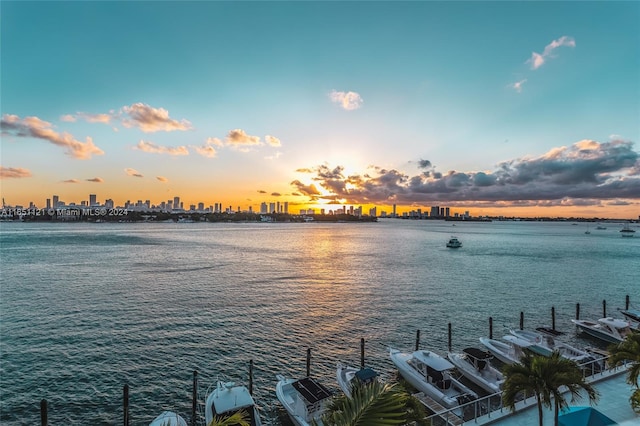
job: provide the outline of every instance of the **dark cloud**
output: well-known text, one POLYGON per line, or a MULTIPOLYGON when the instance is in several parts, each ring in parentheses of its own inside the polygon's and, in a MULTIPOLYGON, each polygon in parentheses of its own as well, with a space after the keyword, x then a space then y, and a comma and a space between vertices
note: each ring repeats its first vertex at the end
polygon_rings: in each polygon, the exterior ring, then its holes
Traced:
MULTIPOLYGON (((330 194, 322 195, 312 186, 307 186, 298 180, 291 183, 302 194, 327 201, 340 200, 355 204, 374 203, 426 204, 446 202, 453 206, 486 203, 486 206, 576 205, 601 205, 602 200, 640 199, 640 154, 633 150, 633 143, 619 140, 604 143, 588 140, 584 140, 567 147, 556 148, 537 158, 520 158, 499 163, 493 171, 473 172, 451 171, 443 174, 434 170, 426 170, 415 176, 408 176, 399 171, 372 166, 373 173, 345 176, 343 166, 332 167, 321 165, 311 169, 314 175, 311 179, 330 194)), ((420 169, 432 167, 428 160, 419 160, 420 169)))

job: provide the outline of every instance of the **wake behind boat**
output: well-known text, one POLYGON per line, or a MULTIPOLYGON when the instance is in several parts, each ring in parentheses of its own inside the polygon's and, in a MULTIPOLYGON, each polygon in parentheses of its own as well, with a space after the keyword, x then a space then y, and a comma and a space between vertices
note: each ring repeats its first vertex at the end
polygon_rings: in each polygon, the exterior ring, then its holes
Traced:
POLYGON ((462 353, 449 352, 447 356, 453 365, 467 378, 491 394, 500 392, 505 379, 502 373, 490 364, 490 360, 494 357, 489 353, 473 347, 463 349, 462 353))
POLYGON ((236 386, 234 382, 224 382, 218 381, 216 387, 208 396, 206 400, 205 411, 205 419, 207 426, 214 418, 223 420, 237 413, 242 411, 246 414, 247 420, 251 426, 260 426, 262 425, 258 411, 253 398, 245 386, 236 386))
POLYGON ((600 318, 597 322, 588 320, 581 320, 571 319, 572 322, 582 331, 592 336, 609 343, 621 343, 626 337, 632 333, 631 327, 629 322, 611 317, 606 318, 600 318))
POLYGON ((420 350, 410 353, 404 353, 390 347, 390 356, 392 361, 398 369, 400 374, 415 388, 423 392, 445 407, 452 408, 478 398, 476 393, 453 377, 454 365, 444 358, 430 351, 420 350))
POLYGON ((375 381, 378 375, 372 368, 358 368, 339 363, 337 365, 336 376, 338 384, 347 397, 351 398, 352 387, 355 385, 367 384, 375 381))
POLYGON ((286 378, 281 375, 277 375, 278 381, 276 388, 276 394, 278 399, 286 410, 293 423, 298 426, 310 426, 313 420, 319 426, 323 425, 321 418, 326 411, 328 405, 331 400, 332 393, 321 384, 310 377, 306 377, 301 379, 286 378))

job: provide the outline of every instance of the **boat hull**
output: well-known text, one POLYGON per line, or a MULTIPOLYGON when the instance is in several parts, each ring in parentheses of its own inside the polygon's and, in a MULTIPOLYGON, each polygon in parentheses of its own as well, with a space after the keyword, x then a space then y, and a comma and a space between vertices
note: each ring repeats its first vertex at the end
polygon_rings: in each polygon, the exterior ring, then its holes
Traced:
POLYGON ((166 411, 162 413, 151 422, 149 426, 187 426, 186 420, 176 413, 170 411, 166 411))
POLYGON ((446 394, 439 388, 433 384, 428 382, 426 377, 421 374, 408 363, 414 358, 412 354, 403 353, 392 349, 390 352, 391 361, 396 365, 401 376, 415 388, 429 396, 442 405, 448 408, 454 408, 460 405, 459 397, 469 396, 473 399, 477 399, 477 395, 471 390, 452 378, 448 379, 452 382, 451 388, 455 387, 464 391, 454 394, 446 394))
POLYGON ((494 355, 497 359, 505 364, 513 364, 519 362, 519 359, 516 355, 511 346, 505 343, 492 339, 480 338, 480 342, 485 346, 492 355, 494 355))
POLYGON ((612 343, 616 344, 622 342, 622 340, 616 337, 603 332, 598 329, 591 326, 589 322, 583 322, 579 320, 571 320, 581 331, 591 336, 608 343, 612 343))
POLYGON ((465 359, 462 354, 449 352, 447 357, 465 377, 489 393, 492 394, 500 392, 504 378, 498 370, 490 366, 484 367, 487 368, 486 373, 479 371, 465 359))

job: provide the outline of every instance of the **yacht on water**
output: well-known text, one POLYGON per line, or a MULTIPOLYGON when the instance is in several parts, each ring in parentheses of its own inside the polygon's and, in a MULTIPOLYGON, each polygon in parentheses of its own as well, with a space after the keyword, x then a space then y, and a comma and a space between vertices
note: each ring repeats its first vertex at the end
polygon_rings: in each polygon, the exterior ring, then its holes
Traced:
POLYGON ((609 343, 620 343, 629 335, 633 333, 629 322, 619 319, 615 319, 611 317, 601 318, 597 321, 571 319, 572 322, 582 331, 592 336, 609 343))
POLYGON ((635 230, 631 229, 629 224, 627 222, 622 229, 620 231, 622 237, 633 237, 635 232, 635 230))
POLYGON ((207 425, 211 423, 214 419, 224 420, 238 412, 244 412, 246 419, 251 426, 260 426, 262 425, 258 411, 253 398, 245 386, 237 385, 233 382, 226 382, 218 381, 214 390, 208 394, 205 407, 205 420, 207 425))

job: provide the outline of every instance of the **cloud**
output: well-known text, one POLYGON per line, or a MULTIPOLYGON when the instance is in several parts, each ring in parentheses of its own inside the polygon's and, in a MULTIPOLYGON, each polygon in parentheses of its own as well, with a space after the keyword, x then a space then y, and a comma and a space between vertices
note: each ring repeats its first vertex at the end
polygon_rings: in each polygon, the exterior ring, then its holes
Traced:
POLYGON ((522 80, 510 84, 509 87, 515 90, 516 92, 521 93, 522 89, 522 87, 527 80, 528 79, 522 79, 522 80))
POLYGON ((86 179, 86 181, 96 183, 103 183, 104 181, 105 180, 99 177, 95 177, 95 178, 86 179))
POLYGON ((576 45, 575 40, 571 37, 567 36, 563 36, 558 39, 553 41, 546 46, 542 54, 537 53, 533 51, 531 58, 525 62, 531 64, 531 69, 536 70, 544 64, 548 58, 553 57, 552 54, 556 49, 562 46, 571 47, 575 47, 576 45))
POLYGON ((27 169, 23 168, 18 168, 6 167, 0 166, 0 179, 11 178, 24 178, 32 176, 31 172, 27 169))
POLYGON ((268 192, 264 190, 258 190, 258 193, 262 194, 266 194, 268 192))
POLYGON ((269 135, 266 135, 265 137, 266 143, 273 147, 280 147, 281 145, 281 141, 277 138, 273 136, 269 135))
POLYGON ((244 148, 250 146, 256 146, 261 145, 260 137, 256 136, 252 136, 247 134, 244 130, 240 129, 235 129, 228 132, 226 139, 226 144, 233 147, 244 148))
POLYGON ((189 152, 186 146, 171 147, 161 146, 149 141, 140 140, 134 148, 141 151, 151 153, 166 154, 174 156, 178 156, 189 155, 189 152))
POLYGON ((348 110, 354 110, 360 108, 363 102, 362 97, 358 93, 349 91, 350 92, 342 92, 333 90, 329 93, 329 97, 331 101, 340 105, 343 109, 348 110))
POLYGON ((169 112, 162 108, 154 108, 146 104, 140 103, 135 103, 130 106, 126 106, 121 109, 123 115, 122 122, 124 126, 129 128, 133 127, 137 127, 146 133, 161 131, 184 131, 192 129, 191 123, 186 120, 177 121, 169 117, 169 112))
POLYGON ((193 150, 194 148, 198 154, 205 157, 212 158, 216 157, 217 153, 217 151, 212 146, 208 145, 203 145, 205 146, 193 146, 193 150))
POLYGON ((169 181, 168 178, 161 176, 157 176, 156 179, 161 182, 165 183, 169 181))
POLYGON ((77 179, 70 179, 62 181, 63 183, 67 183, 74 184, 81 182, 77 179))
POLYGON ((92 138, 87 137, 84 143, 77 140, 69 133, 58 133, 52 129, 52 124, 42 120, 37 117, 26 117, 22 119, 16 115, 4 114, 0 123, 0 129, 2 129, 2 134, 25 138, 30 137, 45 140, 55 145, 66 148, 66 153, 72 157, 78 159, 88 159, 95 155, 100 155, 105 154, 103 150, 94 145, 92 138))
POLYGON ((127 168, 125 169, 124 169, 126 174, 129 176, 137 177, 141 178, 144 176, 137 171, 137 170, 131 168, 127 168))
MULTIPOLYGON (((568 146, 555 148, 537 157, 517 158, 497 164, 492 171, 451 171, 441 173, 431 169, 414 176, 410 176, 400 171, 372 166, 367 174, 345 175, 343 166, 330 167, 325 164, 312 168, 311 185, 297 180, 290 183, 295 190, 315 201, 322 200, 327 201, 342 200, 349 203, 360 204, 376 203, 423 204, 446 202, 450 205, 470 206, 559 205, 593 204, 608 200, 640 199, 640 154, 633 150, 633 142, 617 140, 602 143, 593 140, 583 140, 568 146)), ((420 168, 433 168, 428 160, 419 160, 420 168)))
POLYGON ((222 147, 224 145, 220 139, 216 138, 208 137, 203 146, 192 146, 192 148, 196 150, 197 153, 204 157, 213 158, 217 156, 217 151, 214 146, 218 147, 222 147))
POLYGON ((79 119, 82 119, 87 122, 92 123, 103 123, 108 124, 116 117, 113 111, 108 114, 105 113, 101 114, 92 114, 81 112, 77 112, 76 115, 68 114, 61 116, 59 120, 66 122, 75 122, 79 119))

